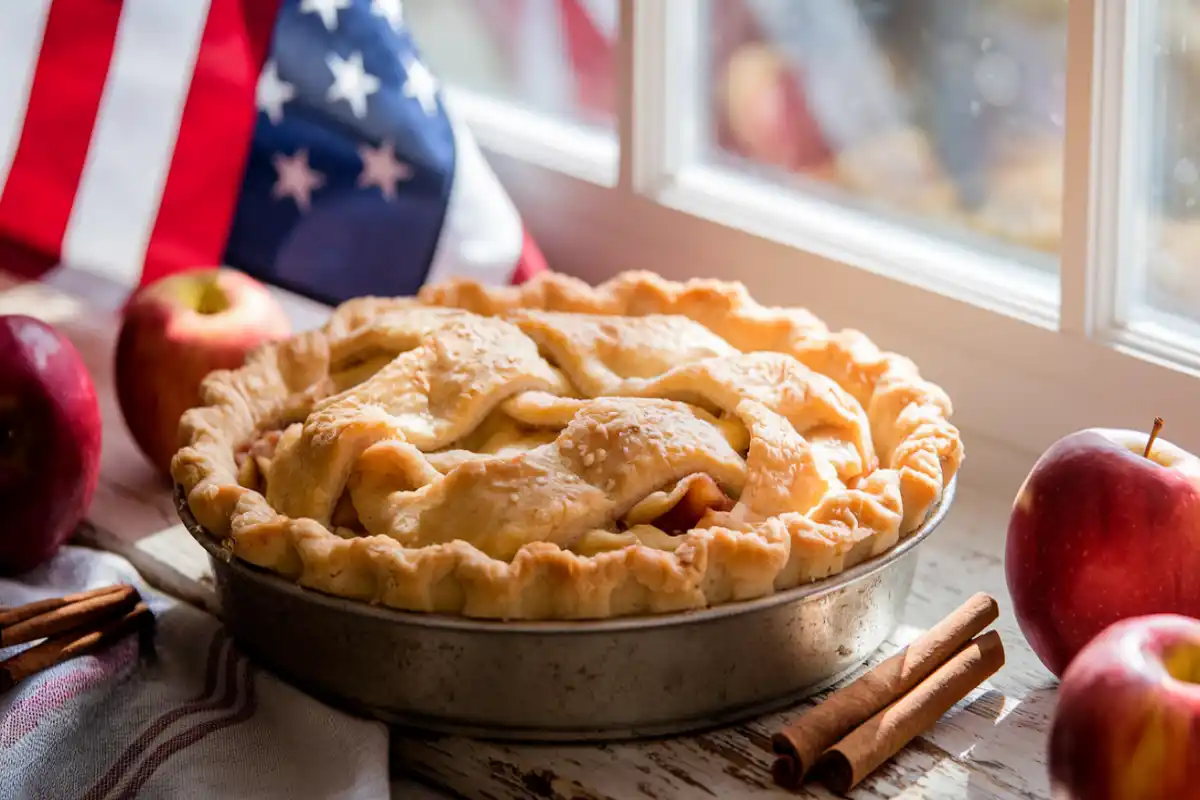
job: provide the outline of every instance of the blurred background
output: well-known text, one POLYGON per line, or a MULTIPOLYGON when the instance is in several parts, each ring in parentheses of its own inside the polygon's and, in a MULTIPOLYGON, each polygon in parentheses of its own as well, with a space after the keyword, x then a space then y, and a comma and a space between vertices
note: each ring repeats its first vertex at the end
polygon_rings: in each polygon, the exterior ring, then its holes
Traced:
MULTIPOLYGON (((1065 99, 1067 0, 696 0, 704 6, 701 57, 695 73, 704 106, 697 121, 708 161, 977 246, 997 249, 1041 270, 1056 271, 1060 243, 1065 99)), ((601 129, 614 127, 613 44, 618 18, 617 0, 408 0, 404 10, 427 56, 447 82, 601 129)), ((1200 74, 1200 4, 1198 0, 1165 0, 1157 4, 1149 51, 1152 90, 1145 104, 1146 262, 1140 293, 1146 306, 1200 317, 1200 158, 1200 122, 1194 90, 1200 74)))

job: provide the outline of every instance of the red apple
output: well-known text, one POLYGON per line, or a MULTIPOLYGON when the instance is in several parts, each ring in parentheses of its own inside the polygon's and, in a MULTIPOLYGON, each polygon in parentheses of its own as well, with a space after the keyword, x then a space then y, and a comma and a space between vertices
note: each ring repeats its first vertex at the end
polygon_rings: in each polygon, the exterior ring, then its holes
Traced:
POLYGON ((200 269, 168 276, 140 289, 127 304, 117 346, 115 372, 118 397, 124 420, 138 447, 163 475, 169 475, 170 460, 178 449, 178 423, 183 412, 199 403, 199 383, 213 370, 241 367, 248 352, 267 342, 289 336, 290 324, 286 313, 267 288, 253 278, 232 269, 200 269))
POLYGON ((1073 657, 1104 628, 1121 619, 1156 613, 1175 613, 1200 617, 1200 459, 1162 439, 1153 441, 1148 457, 1143 454, 1149 441, 1146 432, 1091 428, 1067 436, 1052 445, 1038 460, 1016 496, 1009 525, 1005 566, 1008 587, 1014 602, 1017 621, 1034 652, 1051 672, 1061 677, 1073 657))
POLYGON ((1063 676, 1050 740, 1049 767, 1054 796, 1074 800, 1184 800, 1200 798, 1200 620, 1165 613, 1128 619, 1109 627, 1079 653, 1063 676))
POLYGON ((87 511, 97 483, 101 451, 101 417, 92 378, 74 346, 51 326, 28 316, 0 316, 0 512, 5 516, 0 525, 0 573, 13 574, 30 570, 53 556, 70 536, 87 511))

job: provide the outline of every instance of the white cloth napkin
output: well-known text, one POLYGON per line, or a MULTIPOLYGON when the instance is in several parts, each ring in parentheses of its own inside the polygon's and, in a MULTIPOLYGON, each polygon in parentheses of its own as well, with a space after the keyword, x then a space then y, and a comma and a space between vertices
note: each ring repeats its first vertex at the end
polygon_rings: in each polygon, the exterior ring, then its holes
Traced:
MULTIPOLYGON (((209 614, 150 589, 126 560, 112 554, 74 546, 65 548, 51 562, 16 579, 0 579, 0 605, 15 605, 120 582, 135 584, 154 613, 157 623, 153 656, 141 651, 135 635, 94 654, 78 657, 32 677, 0 697, 0 798, 81 798, 111 800, 131 798, 388 798, 388 736, 385 726, 336 711, 257 668, 235 649, 220 623, 209 614)), ((19 652, 19 646, 0 650, 0 660, 19 652)))

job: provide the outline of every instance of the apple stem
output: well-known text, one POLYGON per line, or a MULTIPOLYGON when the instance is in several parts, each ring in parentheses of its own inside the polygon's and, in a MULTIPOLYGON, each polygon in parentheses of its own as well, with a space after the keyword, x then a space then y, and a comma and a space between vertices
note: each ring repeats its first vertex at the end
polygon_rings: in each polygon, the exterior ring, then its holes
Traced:
POLYGON ((1144 457, 1148 458, 1150 454, 1152 447, 1163 427, 1165 421, 1160 417, 1155 417, 1143 455, 1144 457))

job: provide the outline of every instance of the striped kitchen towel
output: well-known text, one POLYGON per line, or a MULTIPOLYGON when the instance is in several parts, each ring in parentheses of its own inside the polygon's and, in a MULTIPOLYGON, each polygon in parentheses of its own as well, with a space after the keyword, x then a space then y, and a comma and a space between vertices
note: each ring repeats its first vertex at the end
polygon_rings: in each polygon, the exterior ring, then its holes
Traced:
MULTIPOLYGON (((45 565, 16 579, 0 579, 0 605, 15 605, 115 583, 135 584, 156 616, 154 655, 143 651, 134 635, 93 654, 78 657, 25 680, 0 698, 0 796, 6 800, 174 798, 344 798, 348 800, 389 797, 386 727, 335 711, 253 666, 233 645, 215 617, 149 589, 126 560, 109 553, 69 545, 45 565)), ((1 659, 20 649, 0 650, 1 659)))
POLYGON ((0 4, 0 269, 28 277, 43 277, 60 264, 100 274, 124 287, 187 268, 227 263, 264 280, 331 303, 363 294, 408 295, 430 282, 463 275, 495 286, 519 282, 546 268, 512 201, 467 131, 454 117, 404 20, 399 0, 22 0, 0 4))

